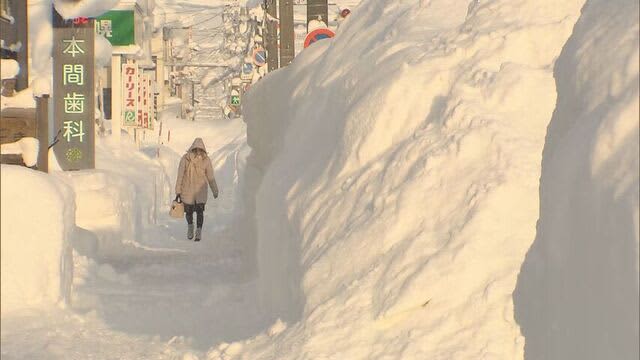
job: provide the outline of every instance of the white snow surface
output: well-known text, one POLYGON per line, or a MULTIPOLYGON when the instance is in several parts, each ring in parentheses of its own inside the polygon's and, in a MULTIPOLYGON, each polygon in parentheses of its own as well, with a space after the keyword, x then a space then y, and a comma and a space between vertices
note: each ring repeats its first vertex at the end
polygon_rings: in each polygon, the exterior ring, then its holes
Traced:
MULTIPOLYGON (((97 138, 96 170, 47 174, 2 165, 2 359, 89 359, 408 359, 637 358, 638 252, 638 5, 630 0, 590 0, 580 15, 585 0, 404 0, 343 0, 338 5, 351 7, 352 14, 342 22, 335 38, 306 49, 290 65, 259 80, 242 100, 246 123, 221 118, 218 105, 234 72, 193 71, 209 85, 197 90, 196 121, 179 119, 180 100, 170 98, 160 113, 163 128, 139 133, 140 145, 124 134, 121 142, 97 138), (202 243, 185 240, 185 222, 168 216, 178 162, 195 137, 203 137, 213 163, 221 195, 208 201, 202 243), (70 287, 69 258, 68 244, 73 245, 73 279, 70 287), (68 308, 51 306, 66 296, 68 308)), ((194 25, 193 61, 241 64, 243 34, 211 35, 220 31, 222 7, 233 1, 162 1, 156 12, 167 26, 194 25)), ((30 15, 43 17, 31 35, 32 80, 50 82, 50 8, 47 1, 30 5, 30 15)))
MULTIPOLYGON (((98 138, 96 160, 98 169, 70 172, 53 171, 53 175, 37 174, 73 190, 63 203, 75 206, 69 218, 77 224, 72 236, 66 236, 73 247, 74 273, 70 307, 66 310, 26 303, 2 313, 2 359, 36 358, 59 359, 77 358, 162 359, 201 358, 210 346, 247 338, 268 326, 257 308, 255 286, 244 250, 247 245, 229 234, 236 212, 241 211, 241 204, 236 203, 244 160, 247 152, 244 123, 240 119, 194 122, 176 118, 180 103, 171 98, 162 116, 163 132, 161 140, 148 131, 140 149, 126 136, 119 145, 108 139, 98 138), (210 198, 206 209, 203 242, 186 241, 186 225, 183 219, 171 219, 168 213, 179 159, 196 136, 203 138, 213 161, 220 192, 218 199, 210 198), (159 159, 156 145, 160 145, 159 159), (171 139, 166 141, 170 129, 171 139)), ((33 227, 31 213, 43 226, 32 234, 45 237, 39 231, 55 234, 56 227, 41 219, 57 220, 54 216, 27 210, 37 206, 27 201, 24 205, 15 199, 28 191, 38 194, 29 180, 12 197, 7 187, 25 175, 8 179, 2 166, 2 244, 3 308, 5 299, 5 276, 32 266, 59 267, 60 255, 34 264, 30 254, 5 251, 5 246, 18 246, 33 227), (20 219, 18 232, 9 226, 9 214, 20 219), (5 254, 14 260, 5 262, 5 254)), ((41 256, 49 253, 43 247, 41 256)), ((238 350, 235 344, 229 351, 238 350)))
POLYGON ((113 47, 109 41, 102 35, 96 34, 95 37, 95 61, 97 67, 104 67, 109 66, 111 62, 111 58, 113 47))
POLYGON ((51 15, 51 1, 47 0, 48 1, 30 2, 28 8, 29 20, 29 81, 32 88, 36 83, 39 90, 47 90, 46 93, 50 93, 52 77, 52 51, 53 35, 51 15))
POLYGON ((638 322, 639 312, 639 188, 639 49, 638 2, 633 0, 616 1, 592 0, 584 7, 582 15, 556 64, 554 72, 558 90, 558 103, 549 127, 543 154, 540 194, 541 209, 537 235, 522 268, 514 297, 517 319, 526 338, 526 355, 528 359, 636 359, 640 356, 638 322))
POLYGON ((6 315, 22 309, 52 305, 69 296, 72 268, 69 256, 71 250, 69 242, 74 233, 75 227, 74 215, 75 209, 72 190, 54 177, 24 167, 2 164, 0 168, 1 186, 0 208, 1 225, 0 229, 1 247, 1 310, 3 322, 6 315))
POLYGON ((15 93, 14 92, 14 96, 8 97, 0 96, 0 108, 35 108, 36 106, 33 89, 31 88, 27 88, 23 90, 15 93))
POLYGON ((0 63, 1 79, 11 79, 17 76, 20 70, 20 67, 17 61, 12 59, 0 59, 0 63))
MULTIPOLYGON (((52 0, 56 9, 61 16, 66 19, 70 19, 78 17, 96 17, 101 15, 105 12, 110 10, 120 2, 120 0, 52 0)), ((147 1, 140 2, 141 6, 146 6, 147 1)))
POLYGON ((428 1, 365 1, 343 22, 334 40, 325 40, 302 52, 287 69, 272 73, 250 90, 244 106, 251 154, 247 164, 248 204, 255 198, 255 223, 261 303, 274 319, 280 317, 291 325, 274 339, 266 337, 248 343, 244 358, 257 359, 481 359, 522 359, 525 340, 515 320, 512 296, 521 264, 536 235, 540 166, 547 125, 557 102, 552 68, 580 13, 584 1, 484 1, 467 13, 469 1, 428 1))
POLYGON ((26 166, 31 167, 35 166, 37 164, 37 160, 39 148, 39 140, 32 137, 24 137, 19 140, 15 142, 2 144, 0 147, 0 154, 12 154, 21 155, 24 163, 26 166))

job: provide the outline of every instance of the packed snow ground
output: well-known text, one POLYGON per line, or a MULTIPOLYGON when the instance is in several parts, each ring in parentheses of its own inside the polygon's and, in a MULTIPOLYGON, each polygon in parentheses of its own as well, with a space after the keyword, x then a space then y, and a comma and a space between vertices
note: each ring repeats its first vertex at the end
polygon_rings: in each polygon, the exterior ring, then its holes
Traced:
MULTIPOLYGON (((80 227, 71 238, 76 249, 73 290, 70 309, 48 306, 3 312, 2 323, 2 359, 9 359, 175 359, 187 354, 200 354, 213 345, 251 337, 268 326, 258 311, 255 282, 246 269, 242 243, 231 237, 230 228, 234 212, 238 210, 234 201, 238 177, 236 163, 243 156, 245 128, 241 119, 199 123, 174 118, 180 103, 173 101, 163 115, 165 129, 172 129, 172 141, 161 147, 159 160, 155 150, 138 152, 133 143, 117 147, 108 140, 99 141, 97 167, 101 170, 56 174, 56 181, 75 190, 77 213, 76 224, 80 227), (210 199, 207 205, 203 241, 198 244, 186 240, 185 220, 170 219, 168 212, 179 157, 197 135, 203 138, 216 165, 216 174, 222 193, 217 200, 210 199), (154 212, 154 173, 166 176, 166 182, 159 179, 157 184, 158 210, 154 212)), ((33 218, 20 215, 30 212, 25 209, 13 214, 5 209, 18 200, 4 195, 12 193, 3 186, 15 183, 9 176, 15 171, 3 168, 2 222, 16 224, 16 228, 3 225, 3 283, 3 311, 6 299, 24 300, 4 291, 12 282, 4 279, 19 281, 30 275, 41 280, 40 274, 29 274, 30 264, 17 266, 4 255, 51 264, 57 269, 57 261, 13 252, 5 248, 8 238, 16 239, 15 250, 55 255, 59 250, 50 251, 32 238, 48 239, 49 244, 63 244, 30 229, 33 218), (19 246, 24 240, 38 245, 31 247, 19 246), (5 266, 16 270, 6 273, 5 266)), ((33 170, 19 169, 20 175, 26 179, 43 176, 33 170)), ((49 218, 54 223, 62 218, 33 212, 34 218, 49 218)), ((53 201, 50 210, 75 199, 53 201)), ((49 303, 59 294, 53 282, 49 303)), ((54 227, 41 223, 43 231, 51 232, 54 227)), ((30 299, 35 298, 26 289, 18 289, 30 299)), ((38 208, 23 200, 24 207, 38 208)), ((33 182, 23 182, 33 190, 33 182)), ((34 201, 43 201, 36 195, 34 201)), ((41 283, 31 281, 36 287, 41 283)))
MULTIPOLYGON (((64 173, 56 172, 48 177, 32 170, 3 166, 2 175, 2 350, 2 359, 176 359, 201 357, 213 344, 222 352, 235 352, 237 347, 225 345, 236 340, 250 338, 268 326, 258 310, 256 287, 253 271, 255 265, 247 266, 246 244, 232 236, 236 213, 241 210, 239 191, 244 160, 249 150, 246 144, 246 127, 241 119, 225 120, 217 113, 191 121, 179 119, 180 100, 170 98, 160 115, 163 123, 162 134, 147 132, 140 147, 127 138, 118 144, 109 138, 98 138, 96 152, 97 170, 64 173), (196 136, 203 138, 213 161, 220 190, 219 198, 208 201, 202 241, 197 244, 186 240, 186 222, 168 217, 169 204, 173 197, 178 161, 196 136), (74 270, 71 294, 62 294, 68 284, 59 271, 59 261, 71 244, 74 249, 74 270), (32 230, 34 219, 49 219, 49 223, 38 220, 39 228, 32 230), (68 301, 56 301, 69 295, 68 301)), ((216 25, 212 14, 219 14, 221 3, 190 7, 192 22, 202 22, 203 27, 216 25)), ((200 93, 202 103, 217 105, 217 91, 200 93)), ((184 9, 178 3, 176 13, 173 17, 184 17, 184 9)), ((205 46, 214 39, 205 39, 200 43, 205 46)), ((49 32, 41 28, 40 36, 49 32)), ((211 51, 199 56, 211 56, 211 51)))

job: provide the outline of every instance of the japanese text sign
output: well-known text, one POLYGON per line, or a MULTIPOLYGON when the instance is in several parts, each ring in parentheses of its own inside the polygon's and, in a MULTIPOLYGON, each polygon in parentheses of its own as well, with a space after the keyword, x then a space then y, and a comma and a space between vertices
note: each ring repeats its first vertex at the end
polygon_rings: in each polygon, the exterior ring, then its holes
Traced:
POLYGON ((135 35, 134 10, 112 10, 98 17, 95 22, 96 32, 109 40, 112 45, 117 46, 125 46, 135 44, 135 35))
POLYGON ((95 109, 94 82, 94 30, 91 19, 81 18, 65 21, 53 10, 54 14, 53 57, 53 96, 54 104, 55 124, 59 142, 53 147, 57 160, 63 170, 70 170, 91 169, 95 167, 95 135, 94 131, 95 109))
POLYGON ((122 76, 123 84, 122 91, 123 97, 122 101, 123 117, 123 126, 137 126, 138 94, 138 69, 135 63, 122 64, 122 76))

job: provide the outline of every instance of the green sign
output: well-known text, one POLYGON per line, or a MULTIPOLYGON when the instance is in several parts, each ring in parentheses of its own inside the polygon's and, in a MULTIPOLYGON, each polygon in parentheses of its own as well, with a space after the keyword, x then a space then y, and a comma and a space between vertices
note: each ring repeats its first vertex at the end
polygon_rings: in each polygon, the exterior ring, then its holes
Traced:
POLYGON ((112 45, 117 46, 125 46, 135 44, 134 10, 112 10, 96 18, 95 24, 97 33, 102 35, 109 40, 112 45))
POLYGON ((231 98, 231 105, 240 105, 240 96, 238 95, 232 95, 231 98))

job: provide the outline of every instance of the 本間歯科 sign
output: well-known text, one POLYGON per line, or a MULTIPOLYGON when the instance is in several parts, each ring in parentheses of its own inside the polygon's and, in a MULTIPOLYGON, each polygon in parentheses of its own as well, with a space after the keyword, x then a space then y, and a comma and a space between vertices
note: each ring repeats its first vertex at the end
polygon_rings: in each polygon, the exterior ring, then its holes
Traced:
POLYGON ((135 19, 133 10, 113 10, 105 13, 95 19, 95 23, 96 33, 103 35, 113 46, 125 46, 135 44, 135 19))
POLYGON ((53 147, 58 163, 63 170, 72 170, 91 169, 95 167, 95 134, 94 130, 95 120, 94 73, 94 27, 92 19, 80 18, 65 21, 53 8, 53 98, 57 142, 53 147))

